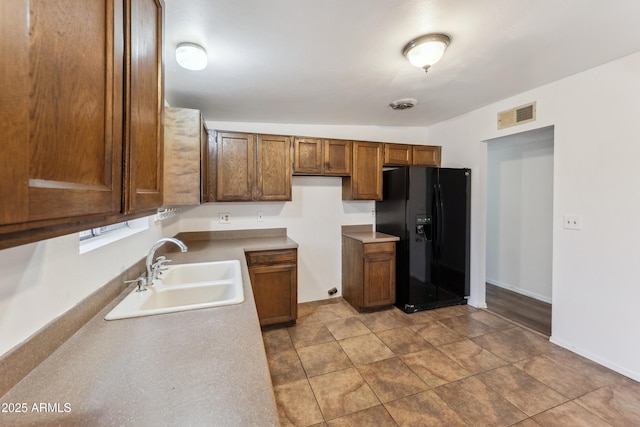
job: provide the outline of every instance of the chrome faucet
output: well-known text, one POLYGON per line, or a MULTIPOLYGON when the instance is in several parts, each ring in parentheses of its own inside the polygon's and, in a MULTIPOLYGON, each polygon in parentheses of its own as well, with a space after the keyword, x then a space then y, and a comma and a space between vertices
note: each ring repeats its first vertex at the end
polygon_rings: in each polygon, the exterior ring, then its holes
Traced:
POLYGON ((155 278, 157 273, 157 269, 160 269, 163 263, 171 262, 164 257, 159 257, 158 264, 153 264, 155 252, 161 245, 167 242, 173 243, 180 247, 181 252, 187 252, 187 247, 181 240, 174 238, 168 237, 159 239, 151 248, 146 258, 146 278, 144 286, 150 286, 155 278))

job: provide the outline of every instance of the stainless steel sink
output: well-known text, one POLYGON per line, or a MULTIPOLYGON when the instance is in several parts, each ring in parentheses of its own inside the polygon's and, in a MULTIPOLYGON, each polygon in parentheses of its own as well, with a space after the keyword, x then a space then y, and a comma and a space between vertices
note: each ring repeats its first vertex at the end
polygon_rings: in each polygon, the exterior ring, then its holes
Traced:
POLYGON ((105 316, 105 320, 112 320, 153 315, 228 305, 238 304, 244 301, 243 285, 240 264, 238 260, 174 265, 162 271, 154 281, 152 286, 148 286, 145 291, 139 292, 135 289, 105 316))

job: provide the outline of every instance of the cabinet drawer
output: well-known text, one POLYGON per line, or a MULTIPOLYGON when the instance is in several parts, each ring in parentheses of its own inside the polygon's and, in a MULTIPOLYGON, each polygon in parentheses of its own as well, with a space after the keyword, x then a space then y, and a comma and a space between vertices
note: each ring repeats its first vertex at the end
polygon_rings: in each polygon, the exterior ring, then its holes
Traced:
POLYGON ((295 250, 277 250, 275 251, 266 251, 248 252, 246 255, 247 262, 249 266, 256 265, 266 265, 296 263, 297 259, 295 250))
POLYGON ((364 244, 364 254, 369 255, 381 253, 393 253, 395 250, 395 242, 385 242, 383 243, 370 243, 364 244))

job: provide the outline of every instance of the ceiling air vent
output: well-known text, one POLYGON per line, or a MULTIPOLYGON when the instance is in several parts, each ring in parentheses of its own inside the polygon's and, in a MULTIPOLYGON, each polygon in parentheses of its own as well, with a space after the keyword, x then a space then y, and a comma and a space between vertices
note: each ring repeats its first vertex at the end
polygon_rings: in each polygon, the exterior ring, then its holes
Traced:
POLYGON ((498 129, 501 129, 537 120, 536 119, 536 102, 532 102, 515 108, 498 113, 498 129))
POLYGON ((417 104, 417 100, 412 98, 405 98, 407 99, 402 99, 396 100, 390 103, 389 107, 394 110, 406 110, 412 108, 417 104))

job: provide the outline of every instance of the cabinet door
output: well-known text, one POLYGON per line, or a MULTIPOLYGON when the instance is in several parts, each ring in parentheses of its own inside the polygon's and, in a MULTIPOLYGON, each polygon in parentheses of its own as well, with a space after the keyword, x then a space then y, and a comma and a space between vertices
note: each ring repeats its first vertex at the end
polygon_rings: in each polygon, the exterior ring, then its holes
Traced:
POLYGON ((127 213, 152 209, 162 205, 163 159, 163 131, 162 120, 164 97, 162 65, 163 39, 163 15, 161 0, 126 0, 129 12, 126 20, 127 36, 127 48, 126 135, 125 209, 127 213))
POLYGON ((413 146, 413 165, 418 166, 425 166, 440 167, 441 163, 441 146, 419 146, 415 145, 417 146, 413 146))
POLYGON ((122 2, 111 0, 37 1, 12 0, 0 2, 0 121, 2 147, 0 160, 0 225, 21 224, 18 230, 54 222, 59 223, 74 218, 117 213, 121 210, 122 144, 122 109, 124 38, 122 28, 123 13, 122 2))
POLYGON ((215 162, 216 166, 216 201, 250 201, 253 197, 253 185, 255 178, 255 138, 253 134, 220 132, 216 136, 215 162))
POLYGON ((297 318, 297 250, 275 250, 271 251, 248 252, 246 256, 254 298, 261 327, 275 324, 295 322, 297 318))
POLYGON ((254 194, 254 200, 273 201, 291 201, 292 179, 291 144, 291 137, 286 136, 266 135, 258 135, 256 150, 256 186, 254 194))
POLYGON ((293 174, 310 175, 321 175, 323 171, 324 153, 322 139, 296 137, 294 140, 294 166, 293 174))
POLYGON ((202 136, 203 129, 200 110, 166 107, 164 115, 164 172, 163 195, 164 205, 199 205, 201 198, 201 147, 203 143, 202 136))
POLYGON ((413 153, 412 146, 404 144, 398 144, 384 143, 384 166, 412 166, 413 153))
POLYGON ((297 308, 293 307, 297 305, 296 278, 296 269, 294 265, 287 265, 283 266, 258 266, 250 268, 250 278, 261 326, 265 326, 294 321, 297 316, 297 308))
POLYGON ((347 176, 351 174, 352 160, 352 141, 338 140, 324 140, 324 175, 341 176, 347 176))
POLYGON ((374 142, 353 141, 353 164, 351 177, 343 179, 343 199, 356 200, 382 200, 382 165, 383 161, 382 150, 383 144, 374 142))
POLYGON ((364 245, 364 279, 363 306, 369 308, 377 307, 395 303, 395 243, 370 243, 364 245))

